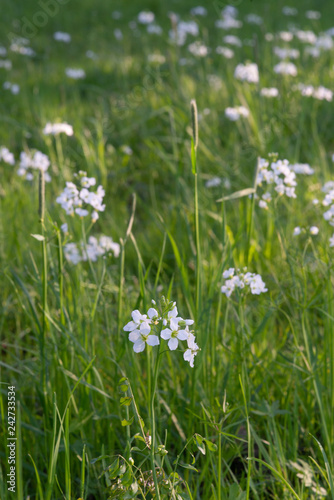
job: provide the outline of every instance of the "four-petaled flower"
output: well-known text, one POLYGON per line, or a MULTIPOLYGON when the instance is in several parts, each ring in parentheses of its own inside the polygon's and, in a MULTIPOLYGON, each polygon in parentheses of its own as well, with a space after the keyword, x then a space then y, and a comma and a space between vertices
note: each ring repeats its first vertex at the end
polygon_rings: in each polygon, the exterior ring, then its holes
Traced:
POLYGON ((137 329, 133 330, 129 335, 129 340, 134 343, 133 350, 137 353, 144 351, 146 344, 153 346, 159 345, 159 339, 157 335, 151 334, 150 326, 146 323, 142 323, 139 330, 137 329))
POLYGON ((168 340, 168 346, 170 350, 174 350, 177 349, 178 345, 178 340, 187 340, 188 336, 188 332, 185 330, 180 330, 180 326, 177 318, 171 318, 170 321, 170 328, 166 328, 161 331, 161 336, 164 340, 168 340))

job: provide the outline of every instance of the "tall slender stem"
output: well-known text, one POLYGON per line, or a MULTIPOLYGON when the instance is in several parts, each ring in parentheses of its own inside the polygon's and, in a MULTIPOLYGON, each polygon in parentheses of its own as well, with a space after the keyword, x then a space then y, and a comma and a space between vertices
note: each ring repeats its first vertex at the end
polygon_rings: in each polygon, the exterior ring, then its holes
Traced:
POLYGON ((157 477, 154 460, 156 439, 155 438, 156 429, 155 420, 155 404, 154 406, 155 399, 155 395, 157 384, 157 380, 160 362, 160 344, 159 344, 155 362, 153 377, 153 385, 150 400, 150 405, 151 427, 151 437, 150 454, 152 470, 156 496, 157 499, 160 500, 160 496, 158 482, 157 477))

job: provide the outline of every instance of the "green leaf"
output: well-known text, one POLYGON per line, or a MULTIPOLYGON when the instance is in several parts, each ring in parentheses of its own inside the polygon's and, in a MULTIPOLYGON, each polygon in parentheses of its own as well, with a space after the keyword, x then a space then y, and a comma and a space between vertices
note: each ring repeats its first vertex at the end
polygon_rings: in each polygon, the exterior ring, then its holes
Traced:
POLYGON ((121 425, 123 426, 127 426, 132 424, 134 419, 134 416, 131 416, 133 417, 129 420, 124 419, 121 421, 121 425))
POLYGON ((217 445, 208 440, 209 439, 204 438, 205 443, 207 446, 209 450, 214 452, 217 451, 218 448, 217 445))
POLYGON ((90 463, 92 465, 96 463, 101 460, 105 459, 110 458, 110 455, 102 455, 98 457, 91 460, 90 463))
POLYGON ((46 238, 42 235, 38 234, 31 234, 32 237, 39 241, 44 241, 45 239, 46 238))
POLYGON ((119 460, 118 458, 109 466, 108 471, 109 477, 110 479, 114 479, 119 473, 119 460))
POLYGON ((132 398, 133 397, 121 397, 120 400, 120 405, 123 406, 129 406, 131 404, 132 398))
POLYGON ((194 435, 194 440, 197 447, 200 452, 204 455, 206 454, 206 450, 204 442, 203 444, 204 439, 201 435, 197 434, 194 435))
MULTIPOLYGON (((183 468, 191 470, 198 472, 198 470, 194 467, 192 465, 180 462, 178 462, 178 465, 182 467, 183 468)), ((176 459, 173 463, 174 466, 177 462, 177 461, 176 459)))

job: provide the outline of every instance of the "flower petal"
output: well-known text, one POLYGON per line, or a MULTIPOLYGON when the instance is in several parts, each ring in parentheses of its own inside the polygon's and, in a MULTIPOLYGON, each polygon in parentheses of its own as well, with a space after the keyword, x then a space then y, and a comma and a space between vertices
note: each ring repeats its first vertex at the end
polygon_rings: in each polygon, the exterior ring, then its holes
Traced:
POLYGON ((134 352, 138 353, 144 351, 145 347, 145 342, 141 339, 140 339, 136 341, 133 347, 134 352))
POLYGON ((136 329, 137 328, 137 324, 135 322, 131 321, 124 326, 123 330, 126 331, 132 331, 136 329))
POLYGON ((140 331, 144 336, 149 335, 149 334, 151 330, 150 326, 146 323, 142 323, 140 326, 140 331))
POLYGON ((154 335, 149 335, 149 337, 147 339, 147 344, 151 346, 154 346, 159 345, 160 342, 158 336, 154 335))
POLYGON ((148 311, 147 316, 151 319, 158 316, 158 312, 154 308, 150 308, 148 311))
POLYGON ((139 323, 141 318, 142 318, 142 316, 139 310, 134 310, 132 313, 132 317, 134 321, 134 322, 138 324, 139 323))
POLYGON ((170 327, 172 331, 177 331, 179 328, 178 322, 178 318, 171 318, 170 321, 170 327))
POLYGON ((177 338, 173 337, 169 339, 168 346, 170 350, 176 350, 178 346, 178 342, 177 338))
POLYGON ((188 332, 185 330, 180 330, 177 335, 177 338, 180 340, 187 340, 188 338, 189 332, 188 332))
POLYGON ((168 328, 161 330, 161 337, 165 340, 169 340, 171 337, 172 331, 168 328))
POLYGON ((141 338, 141 336, 139 330, 133 330, 129 335, 129 340, 132 342, 137 342, 137 340, 141 338))

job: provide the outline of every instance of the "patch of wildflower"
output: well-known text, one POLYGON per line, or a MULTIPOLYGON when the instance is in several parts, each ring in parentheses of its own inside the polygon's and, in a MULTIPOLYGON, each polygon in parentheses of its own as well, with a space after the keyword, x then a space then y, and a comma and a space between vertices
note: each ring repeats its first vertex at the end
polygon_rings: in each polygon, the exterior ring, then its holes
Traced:
POLYGON ((93 177, 87 177, 87 173, 83 171, 79 171, 79 173, 75 175, 76 183, 72 182, 66 182, 66 186, 62 193, 57 197, 56 202, 59 203, 69 216, 76 214, 82 217, 84 217, 90 214, 93 222, 95 222, 99 217, 98 212, 103 212, 105 209, 105 204, 103 204, 103 200, 105 192, 102 186, 100 185, 95 192, 90 189, 96 185, 96 179, 93 177))
POLYGON ((256 63, 247 63, 245 64, 238 64, 235 69, 234 76, 237 79, 242 81, 246 81, 250 83, 258 83, 259 81, 259 74, 258 67, 256 63))
POLYGON ((0 161, 2 161, 10 165, 14 165, 15 163, 15 159, 13 153, 10 152, 9 149, 3 146, 1 146, 0 149, 0 161))
MULTIPOLYGON (((120 245, 114 241, 111 237, 102 235, 98 238, 90 236, 86 245, 83 241, 78 244, 71 242, 64 245, 64 253, 66 260, 75 265, 80 262, 84 262, 89 260, 93 262, 97 261, 100 256, 112 255, 117 258, 120 253, 120 245)), ((66 234, 68 230, 67 224, 63 224, 61 228, 66 234)))
POLYGON ((281 74, 293 76, 297 76, 298 70, 297 72, 297 68, 293 63, 289 62, 285 62, 283 61, 278 64, 274 66, 274 72, 278 74, 281 74))
POLYGON ((293 232, 293 236, 298 236, 302 234, 309 234, 312 236, 316 236, 319 232, 319 228, 316 226, 306 227, 302 227, 298 226, 294 228, 293 232))
POLYGON ((225 280, 225 284, 221 286, 221 292, 225 294, 227 298, 230 297, 236 288, 243 289, 247 290, 247 287, 253 295, 259 295, 268 291, 268 289, 266 288, 261 276, 258 274, 248 272, 246 267, 243 270, 231 268, 224 271, 222 275, 225 280))
MULTIPOLYGON (((190 319, 184 319, 178 315, 177 307, 175 302, 171 302, 162 297, 160 301, 159 312, 153 307, 148 310, 146 314, 141 314, 140 310, 134 310, 131 315, 133 319, 125 325, 123 329, 125 332, 129 332, 129 339, 133 344, 133 350, 137 353, 144 351, 146 344, 153 347, 159 345, 162 340, 166 341, 169 349, 173 351, 180 347, 184 349, 183 356, 184 360, 189 362, 190 366, 194 367, 194 359, 199 350, 193 330, 189 328, 193 325, 194 321, 190 319), (186 341, 186 347, 181 343, 186 341)), ((156 305, 155 301, 151 302, 156 305)))
POLYGON ((317 496, 317 498, 322 497, 327 497, 327 490, 318 484, 316 480, 314 472, 310 465, 301 459, 297 459, 297 462, 289 461, 289 465, 298 472, 297 477, 301 479, 303 484, 306 488, 310 488, 317 496))
POLYGON ((243 106, 239 106, 235 107, 229 107, 225 109, 225 116, 231 121, 236 121, 240 119, 240 117, 248 117, 249 115, 249 110, 243 106))
POLYGON ((17 174, 20 176, 25 177, 25 179, 29 181, 33 180, 33 172, 36 170, 43 171, 46 183, 51 181, 51 177, 47 171, 50 165, 50 161, 48 156, 39 151, 30 151, 28 152, 21 152, 20 157, 19 170, 18 168, 17 174))
POLYGON ((65 71, 65 73, 68 78, 75 79, 81 79, 85 78, 86 75, 84 70, 79 68, 66 68, 65 71))
POLYGON ((57 135, 60 133, 64 133, 68 136, 72 136, 73 134, 73 127, 67 123, 55 123, 53 124, 49 122, 44 126, 43 133, 45 135, 57 135))
MULTIPOLYGON (((288 160, 284 160, 270 161, 266 159, 260 158, 259 161, 258 171, 256 183, 260 188, 264 185, 271 185, 275 186, 274 189, 280 196, 285 195, 290 198, 296 198, 295 189, 297 185, 296 178, 296 174, 290 166, 288 160)), ((259 206, 262 208, 267 208, 267 204, 271 199, 271 192, 266 191, 262 196, 259 206)))

